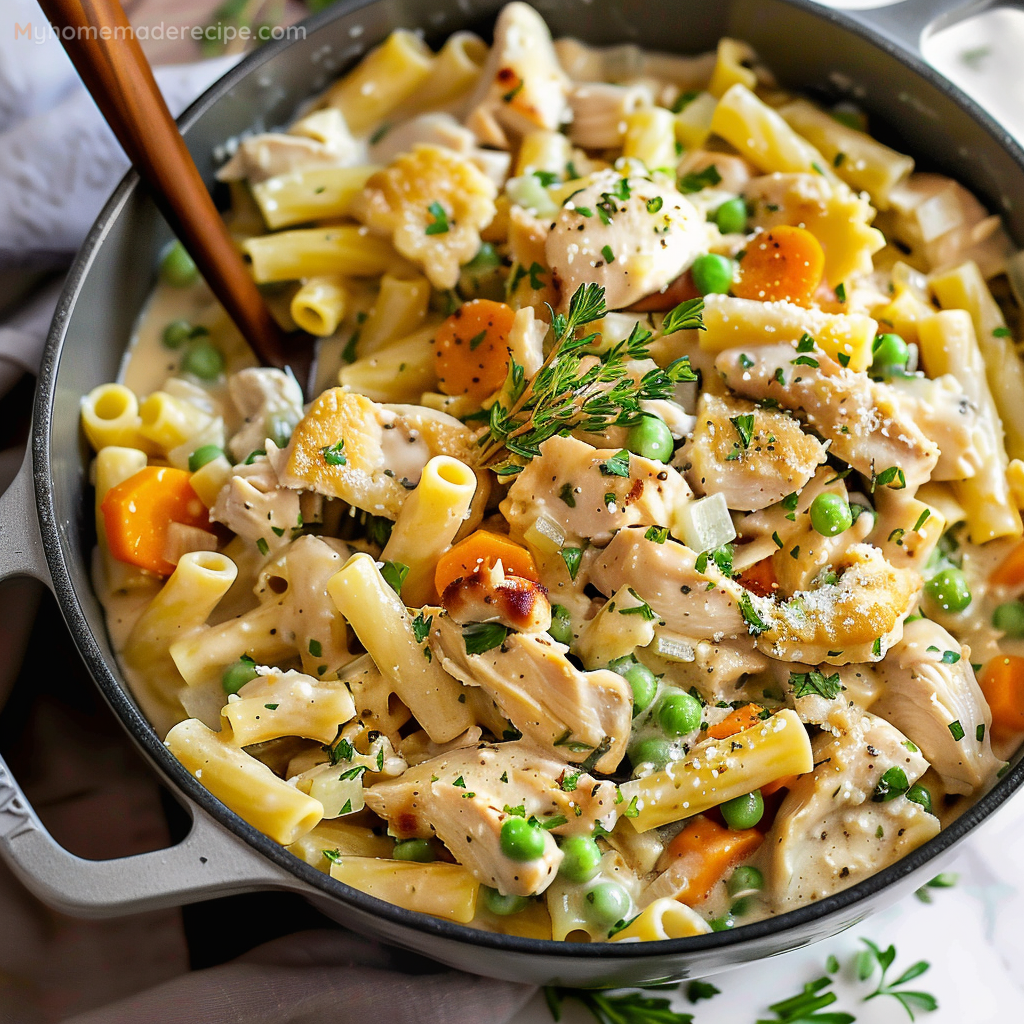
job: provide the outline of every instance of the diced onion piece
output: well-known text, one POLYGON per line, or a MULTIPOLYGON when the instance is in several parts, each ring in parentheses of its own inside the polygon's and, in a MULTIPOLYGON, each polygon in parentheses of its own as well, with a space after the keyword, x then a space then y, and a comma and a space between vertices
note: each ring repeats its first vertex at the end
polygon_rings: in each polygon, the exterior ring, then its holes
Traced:
POLYGON ((695 658, 695 651, 692 643, 680 636, 669 631, 657 630, 654 639, 653 650, 656 655, 668 661, 686 663, 693 662, 695 658))
POLYGON ((729 512, 724 494, 719 492, 685 504, 678 510, 677 523, 685 544, 695 552, 711 551, 733 540, 736 536, 736 530, 729 512))
POLYGON ((557 554, 561 549, 565 540, 565 532, 559 523, 545 514, 541 514, 524 533, 524 539, 528 545, 546 554, 557 554))
POLYGON ((558 207, 547 190, 536 176, 531 174, 509 179, 505 187, 505 191, 511 201, 537 216, 542 217, 550 216, 558 211, 558 207))
POLYGON ((184 554, 195 551, 215 551, 217 547, 217 537, 209 531, 182 523, 172 522, 168 524, 163 556, 171 564, 176 565, 184 554))

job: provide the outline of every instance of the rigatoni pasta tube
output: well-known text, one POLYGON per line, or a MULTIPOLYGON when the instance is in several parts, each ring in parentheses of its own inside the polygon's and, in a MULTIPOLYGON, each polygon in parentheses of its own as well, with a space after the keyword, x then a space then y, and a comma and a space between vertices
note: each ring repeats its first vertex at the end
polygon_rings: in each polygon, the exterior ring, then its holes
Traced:
POLYGON ((247 746, 286 736, 297 736, 329 744, 337 735, 339 727, 356 716, 352 697, 344 683, 332 681, 318 681, 297 671, 258 677, 241 688, 237 699, 230 700, 222 709, 221 716, 227 723, 238 746, 247 746))
POLYGON ((410 710, 434 742, 443 743, 453 739, 475 723, 467 704, 458 700, 463 694, 461 685, 443 670, 438 660, 427 656, 427 646, 414 637, 411 620, 401 599, 383 579, 371 556, 361 553, 352 556, 341 570, 328 581, 327 590, 339 612, 343 615, 379 669, 390 681, 394 691, 410 710))
POLYGON ((478 80, 488 53, 488 47, 478 35, 463 31, 451 35, 433 60, 429 75, 408 99, 392 112, 390 119, 394 124, 423 111, 432 111, 454 103, 472 88, 478 80))
POLYGON ((426 317, 432 289, 427 279, 421 275, 399 278, 386 273, 380 280, 380 289, 372 311, 361 327, 358 345, 358 355, 363 358, 384 347, 388 342, 406 337, 422 327, 426 317))
POLYGON ((253 195, 268 228, 274 230, 311 221, 342 217, 349 214, 352 201, 361 191, 368 178, 380 168, 374 164, 355 167, 329 167, 295 171, 269 178, 252 186, 253 195))
POLYGON ((190 773, 231 810, 278 843, 290 845, 314 828, 321 819, 323 809, 319 803, 275 775, 271 769, 196 719, 188 719, 174 726, 166 736, 165 745, 190 773))
POLYGON ((653 902, 623 930, 615 934, 612 941, 638 940, 649 941, 678 938, 707 933, 711 930, 708 924, 696 911, 672 898, 664 897, 653 902))
POLYGON ((138 448, 150 454, 157 452, 157 447, 140 433, 141 422, 137 397, 132 390, 121 384, 110 383, 97 386, 81 401, 81 420, 83 429, 90 444, 97 451, 109 445, 138 448))
POLYGON ((417 403, 423 392, 436 390, 437 382, 436 364, 432 340, 438 324, 432 323, 341 369, 337 378, 341 385, 374 401, 388 403, 417 403))
POLYGON ((404 30, 396 30, 379 46, 366 55, 352 71, 327 91, 326 105, 340 110, 353 134, 359 135, 368 131, 419 89, 430 75, 434 59, 429 47, 414 33, 404 30))
POLYGON ((872 343, 878 331, 877 321, 863 314, 831 314, 782 301, 765 302, 713 294, 705 297, 704 323, 706 330, 700 333, 700 347, 707 351, 718 352, 735 347, 798 341, 805 333, 810 334, 825 353, 856 371, 866 370, 872 363, 872 343))
POLYGON ((307 280, 291 299, 290 312, 298 327, 317 337, 328 337, 334 333, 345 314, 348 302, 348 293, 341 278, 337 276, 317 276, 307 280))
POLYGON ((779 109, 779 113, 792 128, 816 147, 834 168, 837 176, 856 190, 868 192, 877 209, 888 209, 888 197, 891 190, 911 173, 914 167, 914 160, 884 145, 865 133, 843 124, 826 112, 804 100, 796 100, 779 109))
POLYGON ((523 138, 516 158, 515 175, 521 176, 540 171, 563 176, 572 158, 572 148, 567 137, 561 132, 539 129, 527 133, 523 138))
POLYGON ((636 111, 626 116, 626 130, 623 142, 623 156, 638 159, 650 170, 663 169, 674 169, 678 159, 675 147, 675 117, 670 111, 662 107, 653 107, 636 111))
POLYGON ((140 433, 157 447, 164 455, 199 435, 210 426, 213 418, 189 402, 162 391, 156 391, 149 395, 139 407, 140 433))
POLYGON ((383 560, 401 562, 410 568, 402 586, 402 599, 410 606, 418 607, 435 601, 434 573, 438 560, 450 547, 463 522, 467 517, 477 485, 475 473, 462 462, 449 456, 436 456, 427 461, 418 484, 403 506, 382 555, 383 560))
POLYGON ((972 261, 930 277, 928 283, 943 309, 964 309, 970 314, 975 329, 978 346, 983 358, 986 378, 1004 427, 1006 451, 1010 458, 1024 458, 1024 403, 1020 400, 1024 392, 1024 365, 1016 351, 1001 310, 976 263, 972 261))
POLYGON ((628 819, 638 832, 644 832, 702 812, 750 792, 787 775, 802 774, 813 770, 813 757, 810 743, 803 725, 794 711, 786 709, 727 739, 707 743, 686 760, 673 763, 661 771, 623 784, 620 790, 628 806, 635 806, 636 816, 628 819))
POLYGON ((343 855, 330 869, 332 878, 377 898, 408 910, 427 914, 465 924, 475 917, 479 883, 469 871, 460 865, 443 863, 420 863, 343 855))
POLYGON ((922 362, 929 376, 933 378, 949 373, 955 377, 978 412, 977 425, 973 434, 973 447, 978 463, 976 474, 969 479, 951 482, 954 492, 967 513, 968 530, 971 541, 980 544, 1000 537, 1021 535, 1021 519, 1006 478, 1008 459, 1004 446, 1002 423, 985 375, 985 366, 970 314, 964 310, 946 310, 921 320, 918 325, 918 339, 922 362))
POLYGON ((777 112, 765 104, 752 92, 742 84, 735 84, 720 98, 711 123, 711 130, 735 146, 740 155, 765 172, 794 172, 819 173, 833 182, 837 180, 828 161, 813 145, 795 132, 777 112))
POLYGON ((351 856, 370 858, 390 858, 395 844, 390 837, 376 835, 371 829, 334 819, 322 821, 288 847, 288 851, 324 873, 329 873, 330 862, 324 854, 325 850, 351 856))
POLYGON ((236 565, 223 554, 203 551, 184 554, 164 586, 139 618, 129 635, 121 655, 125 664, 153 679, 160 675, 165 681, 173 681, 178 675, 169 653, 170 645, 197 632, 235 580, 237 573, 236 565))
POLYGON ((724 36, 718 43, 715 66, 707 90, 714 96, 720 98, 734 85, 740 84, 753 91, 757 84, 757 75, 748 65, 757 56, 748 44, 724 36))
POLYGON ((350 226, 337 226, 326 228, 296 229, 248 239, 241 248, 250 259, 254 280, 259 284, 333 274, 361 277, 374 277, 403 262, 387 240, 370 235, 365 228, 350 226))

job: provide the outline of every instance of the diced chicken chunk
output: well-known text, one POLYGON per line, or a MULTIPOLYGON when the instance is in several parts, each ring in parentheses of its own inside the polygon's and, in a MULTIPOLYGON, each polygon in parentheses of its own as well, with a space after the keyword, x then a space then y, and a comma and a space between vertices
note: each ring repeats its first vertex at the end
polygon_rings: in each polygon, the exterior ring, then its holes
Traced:
POLYGON ((236 462, 244 459, 253 451, 264 447, 264 442, 270 437, 279 448, 285 446, 295 426, 302 417, 303 403, 302 390, 293 375, 274 368, 259 367, 244 369, 232 375, 228 381, 229 396, 244 422, 231 439, 229 445, 230 453, 236 462))
POLYGON ((839 580, 812 590, 800 591, 784 602, 748 595, 747 618, 759 649, 772 658, 805 664, 827 663, 835 665, 880 661, 902 636, 904 618, 916 604, 923 583, 916 572, 892 567, 877 549, 864 543, 850 547, 835 567, 839 580))
POLYGON ((642 527, 619 530, 609 545, 600 552, 589 567, 589 581, 603 593, 610 595, 623 586, 631 586, 665 623, 670 630, 692 639, 703 639, 746 636, 747 628, 735 599, 739 588, 724 579, 711 559, 703 573, 695 570, 696 555, 684 545, 670 540, 660 544, 646 538, 642 527))
POLYGON ((556 57, 547 25, 539 14, 525 3, 513 2, 502 8, 494 28, 494 41, 475 90, 468 102, 466 124, 485 145, 508 149, 509 135, 520 136, 536 128, 556 130, 571 117, 567 97, 569 82, 556 57))
POLYGON ((292 530, 300 526, 300 496, 298 492, 281 485, 270 459, 265 455, 255 457, 252 463, 236 466, 230 479, 222 488, 210 513, 211 520, 222 523, 236 535, 255 544, 263 541, 267 552, 273 552, 287 545, 293 537, 292 530))
POLYGON ((397 779, 374 785, 365 791, 366 805, 388 821, 391 829, 399 838, 438 836, 459 861, 481 881, 507 895, 533 895, 544 891, 553 880, 563 856, 550 833, 590 835, 598 822, 610 830, 616 817, 614 783, 596 780, 585 772, 577 775, 575 788, 565 791, 559 783, 568 775, 576 776, 577 770, 539 752, 528 743, 511 742, 456 749, 411 768, 397 779), (520 807, 524 817, 536 816, 541 822, 557 817, 565 820, 546 834, 544 854, 532 861, 513 861, 500 850, 501 826, 520 807))
POLYGON ((480 654, 469 654, 463 628, 444 615, 435 615, 429 638, 431 648, 447 672, 467 685, 483 688, 520 732, 551 756, 578 763, 591 759, 598 771, 612 772, 622 759, 629 736, 632 714, 632 690, 619 674, 606 670, 580 672, 566 658, 567 649, 545 634, 510 633, 502 644, 480 654))
POLYGON ((546 591, 542 585, 518 576, 506 574, 499 560, 493 567, 482 567, 467 576, 456 579, 446 587, 442 596, 442 604, 453 621, 460 624, 475 622, 497 622, 521 632, 546 632, 551 626, 551 610, 546 591))
POLYGON ((846 888, 889 865, 933 837, 939 831, 940 821, 901 794, 892 799, 880 799, 879 784, 888 770, 898 768, 907 784, 913 784, 929 765, 898 730, 872 714, 857 716, 836 736, 822 732, 813 743, 815 770, 796 780, 779 811, 775 825, 766 838, 766 846, 772 851, 771 884, 779 911, 789 910, 846 888))
POLYGON ((902 642, 895 647, 879 670, 885 683, 883 695, 872 707, 872 711, 902 731, 916 743, 951 793, 968 794, 992 780, 1002 764, 992 753, 990 742, 991 714, 971 667, 969 648, 964 648, 939 624, 920 618, 906 626, 902 642))
POLYGON ((547 262, 560 282, 564 306, 579 287, 590 282, 603 285, 608 309, 622 309, 654 292, 661 291, 691 265, 696 257, 709 249, 708 224, 692 203, 672 186, 638 178, 623 178, 613 170, 600 173, 560 210, 545 243, 547 262))
POLYGON ((513 535, 521 537, 542 514, 558 523, 568 538, 587 538, 591 543, 599 545, 607 542, 617 530, 636 524, 651 525, 675 523, 677 509, 691 498, 689 487, 676 469, 627 452, 624 456, 614 449, 597 449, 575 438, 555 436, 541 444, 541 455, 534 458, 516 478, 501 506, 501 511, 510 524, 513 535))
POLYGON ((386 168, 372 175, 352 205, 352 214, 377 234, 390 237, 397 251, 421 267, 433 286, 439 289, 452 289, 457 284, 461 267, 475 256, 480 246, 480 231, 494 219, 496 187, 469 159, 446 148, 428 145, 416 145, 411 152, 400 155, 386 168))
POLYGON ((892 470, 885 480, 888 486, 914 488, 928 480, 940 457, 937 445, 926 437, 903 402, 903 397, 891 386, 870 380, 866 375, 846 369, 819 351, 799 356, 792 346, 780 345, 753 348, 748 354, 734 348, 719 354, 715 364, 734 393, 756 400, 773 399, 784 408, 799 412, 811 426, 832 442, 829 451, 871 479, 892 470))
POLYGON ((746 511, 760 510, 803 488, 826 458, 826 447, 802 430, 794 418, 780 411, 760 408, 748 402, 714 396, 705 392, 698 403, 697 420, 691 440, 676 459, 674 464, 683 466, 690 484, 698 494, 724 493, 729 508, 746 511))
POLYGON ((395 519, 430 457, 441 454, 472 462, 473 446, 469 430, 455 418, 423 407, 384 406, 341 388, 327 389, 314 401, 293 432, 281 481, 286 487, 308 489, 329 497, 337 497, 369 513, 395 519))

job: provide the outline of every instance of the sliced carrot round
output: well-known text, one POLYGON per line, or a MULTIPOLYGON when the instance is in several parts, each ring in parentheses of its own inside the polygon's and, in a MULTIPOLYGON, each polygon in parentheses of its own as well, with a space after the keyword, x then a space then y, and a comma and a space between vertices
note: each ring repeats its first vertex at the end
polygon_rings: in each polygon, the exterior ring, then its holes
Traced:
POLYGON ((742 586, 759 596, 764 597, 772 596, 778 588, 777 580, 772 557, 767 557, 753 564, 741 572, 738 580, 742 586))
POLYGON ((169 525, 173 522, 209 530, 210 523, 208 510, 191 486, 189 472, 169 467, 148 466, 109 490, 101 504, 107 541, 111 554, 117 559, 164 576, 170 575, 176 567, 164 557, 169 525))
POLYGON ((979 679, 979 684, 991 710, 993 733, 998 737, 1024 732, 1024 658, 1016 656, 996 656, 986 664, 979 679))
POLYGON ((737 297, 765 301, 786 301, 809 306, 821 281, 824 269, 824 252, 816 237, 806 229, 787 225, 780 225, 754 236, 739 263, 739 271, 732 290, 737 297))
POLYGON ((539 577, 535 563, 529 551, 504 536, 483 530, 478 530, 453 547, 440 558, 435 571, 435 586, 438 594, 443 594, 446 587, 457 579, 466 577, 483 568, 491 568, 500 560, 506 574, 518 576, 539 583, 539 577))
POLYGON ((990 577, 990 584, 1018 588, 1024 585, 1024 542, 1015 547, 1000 565, 994 571, 990 577))
POLYGON ((435 336, 435 364, 440 392, 452 396, 464 395, 479 403, 500 388, 505 379, 509 362, 508 339, 516 312, 507 304, 486 299, 476 299, 464 304, 441 324, 435 336))
POLYGON ((759 705, 751 703, 735 709, 721 721, 707 730, 707 735, 712 738, 723 739, 755 726, 761 721, 760 715, 765 709, 759 705))
POLYGON ((693 905, 707 898, 714 886, 731 868, 754 853, 765 837, 756 829, 734 830, 726 828, 703 814, 692 817, 683 830, 675 836, 666 849, 658 866, 663 869, 674 861, 685 860, 685 872, 680 876, 681 887, 674 897, 684 904, 693 905))

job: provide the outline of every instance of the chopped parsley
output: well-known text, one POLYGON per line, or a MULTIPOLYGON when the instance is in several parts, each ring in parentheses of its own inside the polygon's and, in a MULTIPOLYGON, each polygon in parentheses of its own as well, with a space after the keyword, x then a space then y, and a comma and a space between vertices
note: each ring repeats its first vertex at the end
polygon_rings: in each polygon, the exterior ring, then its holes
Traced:
POLYGON ((645 621, 654 621, 657 617, 652 609, 639 595, 632 587, 628 587, 628 592, 633 598, 640 602, 638 605, 627 608, 619 608, 617 612, 621 615, 638 615, 645 621))
POLYGON ((700 172, 684 174, 678 181, 679 192, 687 193, 694 193, 710 187, 714 187, 721 183, 722 177, 715 165, 711 164, 700 172))
POLYGON ((615 256, 610 246, 606 244, 602 248, 601 252, 604 259, 607 264, 611 264, 615 262, 615 256))
POLYGON ((471 623, 464 626, 462 631, 466 654, 481 654, 500 646, 506 639, 510 630, 500 623, 490 622, 488 623, 471 623))
POLYGON ((736 430, 739 437, 743 449, 747 449, 753 437, 754 425, 754 413, 748 413, 729 418, 730 422, 736 430))
POLYGON ((570 508, 576 508, 576 502, 573 493, 573 485, 570 483, 565 483, 560 490, 559 495, 560 500, 570 508))
POLYGON ((423 643, 428 635, 432 625, 433 615, 424 618, 422 610, 412 621, 412 627, 414 638, 417 643, 423 643))
POLYGON ((308 642, 308 651, 311 656, 317 658, 322 657, 322 646, 321 642, 315 639, 310 639, 308 642))
POLYGON ((910 784, 903 768, 896 765, 886 770, 877 784, 872 797, 873 802, 885 802, 904 794, 909 790, 910 784))
POLYGON ((656 196, 646 201, 646 208, 649 213, 654 214, 658 213, 663 208, 663 198, 660 196, 656 196))
POLYGON ((1002 338, 1012 337, 1012 333, 1008 327, 1004 326, 999 326, 992 331, 993 337, 1002 338))
POLYGON ((948 728, 955 741, 958 742, 964 737, 965 733, 963 728, 959 720, 955 720, 948 725, 948 728))
POLYGON ((836 286, 835 291, 836 295, 839 302, 844 303, 847 301, 847 295, 844 283, 841 282, 836 286))
POLYGON ((614 476, 625 478, 629 478, 629 451, 626 449, 622 449, 609 459, 599 464, 601 475, 614 476))
POLYGON ((475 351, 478 346, 487 338, 487 330, 485 329, 469 340, 469 347, 470 351, 475 351))
POLYGON ((400 595, 402 586, 410 570, 410 566, 398 561, 385 561, 380 570, 381 576, 396 593, 400 595))
POLYGON ((664 544, 669 536, 669 527, 650 526, 645 533, 645 539, 654 543, 664 544))
POLYGON ((913 528, 915 532, 919 531, 930 517, 930 509, 925 509, 918 518, 913 528))
POLYGON ((343 466, 347 464, 347 457, 343 454, 345 443, 343 438, 333 445, 324 447, 320 449, 323 458, 325 463, 332 466, 343 466))
POLYGON ((768 625, 762 618, 754 606, 750 592, 744 591, 740 597, 738 602, 741 613, 748 626, 750 635, 757 637, 768 629, 768 625))
POLYGON ((450 229, 447 213, 438 201, 435 200, 430 203, 427 210, 433 219, 425 228, 425 234, 429 236, 437 235, 447 233, 450 229))
POLYGON ((532 172, 533 176, 537 178, 541 185, 545 187, 550 187, 559 181, 559 174, 544 170, 536 170, 532 172))
POLYGON ((267 556, 269 553, 269 546, 267 541, 262 537, 256 540, 256 546, 258 550, 262 555, 267 556))
POLYGON ((569 573, 571 579, 574 583, 579 571, 583 548, 567 546, 561 549, 560 553, 563 560, 569 573))
POLYGON ((796 698, 811 695, 818 695, 827 699, 833 699, 838 696, 842 688, 838 671, 828 677, 816 669, 805 673, 790 673, 790 684, 796 698))

